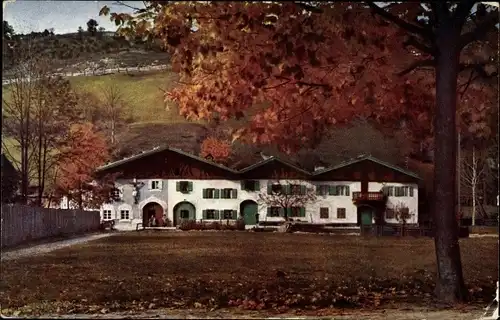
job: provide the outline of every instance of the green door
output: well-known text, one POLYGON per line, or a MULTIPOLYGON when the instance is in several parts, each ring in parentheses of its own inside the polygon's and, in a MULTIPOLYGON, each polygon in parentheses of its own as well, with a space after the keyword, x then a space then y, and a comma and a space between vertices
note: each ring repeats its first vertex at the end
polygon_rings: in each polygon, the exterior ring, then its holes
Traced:
POLYGON ((360 207, 361 213, 361 224, 364 226, 371 226, 372 224, 372 209, 368 207, 362 207, 361 209, 360 207))
POLYGON ((243 214, 245 225, 256 225, 257 223, 257 216, 256 216, 258 211, 257 208, 258 208, 256 203, 246 203, 243 208, 243 214))
POLYGON ((184 220, 195 220, 196 218, 196 213, 195 208, 191 203, 187 202, 183 202, 176 205, 176 206, 174 214, 174 225, 178 225, 180 223, 184 220))

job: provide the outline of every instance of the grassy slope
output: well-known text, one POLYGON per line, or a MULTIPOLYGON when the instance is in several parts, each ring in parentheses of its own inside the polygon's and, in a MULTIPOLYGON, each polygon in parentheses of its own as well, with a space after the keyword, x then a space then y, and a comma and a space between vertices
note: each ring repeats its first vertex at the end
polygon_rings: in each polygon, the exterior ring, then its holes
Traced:
MULTIPOLYGON (((143 126, 149 123, 160 123, 164 124, 177 123, 185 123, 188 121, 178 114, 178 110, 174 105, 165 103, 163 90, 168 90, 174 86, 177 75, 172 72, 158 72, 135 74, 129 75, 125 74, 121 74, 87 77, 72 77, 70 80, 75 90, 87 91, 93 93, 103 102, 103 88, 113 82, 117 84, 122 91, 123 97, 127 103, 125 110, 126 115, 131 117, 134 122, 129 125, 134 127, 143 126)), ((15 142, 11 139, 7 137, 1 137, 6 140, 5 144, 15 161, 20 161, 20 156, 19 152, 15 147, 15 142)), ((7 87, 3 87, 2 91, 8 98, 8 91, 7 87)))

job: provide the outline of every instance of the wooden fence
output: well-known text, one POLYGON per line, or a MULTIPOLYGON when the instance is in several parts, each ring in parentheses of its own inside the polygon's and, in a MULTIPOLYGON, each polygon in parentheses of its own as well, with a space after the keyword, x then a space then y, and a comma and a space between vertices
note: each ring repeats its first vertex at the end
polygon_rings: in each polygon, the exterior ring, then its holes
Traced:
POLYGON ((1 209, 1 247, 11 247, 29 241, 53 236, 68 235, 82 232, 97 231, 100 225, 100 212, 94 211, 51 209, 33 207, 22 205, 12 205, 2 204, 1 209))

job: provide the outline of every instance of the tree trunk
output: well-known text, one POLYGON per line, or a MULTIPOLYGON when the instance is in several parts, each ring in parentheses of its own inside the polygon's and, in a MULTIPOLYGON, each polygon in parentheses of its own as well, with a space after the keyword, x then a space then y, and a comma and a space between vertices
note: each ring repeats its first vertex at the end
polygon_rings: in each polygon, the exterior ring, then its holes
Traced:
POLYGON ((476 210, 476 197, 477 189, 476 191, 477 179, 477 164, 475 151, 475 147, 473 145, 472 154, 472 180, 471 188, 472 196, 472 226, 475 226, 476 210))
POLYGON ((436 45, 438 50, 436 57, 436 112, 434 122, 435 156, 434 190, 433 211, 435 226, 435 243, 438 273, 436 288, 436 295, 439 301, 453 303, 462 301, 466 299, 466 291, 462 271, 455 203, 456 199, 456 116, 457 94, 457 80, 459 65, 459 57, 458 38, 460 33, 449 19, 440 25, 437 31, 436 45))

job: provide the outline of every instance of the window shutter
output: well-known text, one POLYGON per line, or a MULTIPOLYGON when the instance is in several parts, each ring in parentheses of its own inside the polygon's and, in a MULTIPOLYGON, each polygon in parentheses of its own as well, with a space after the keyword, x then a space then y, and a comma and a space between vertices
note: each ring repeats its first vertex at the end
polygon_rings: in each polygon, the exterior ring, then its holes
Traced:
POLYGON ((180 181, 177 181, 176 184, 176 191, 180 191, 180 181))
POLYGON ((214 217, 214 219, 219 220, 220 212, 220 210, 215 210, 214 217))
POLYGON ((388 188, 385 186, 383 186, 381 192, 382 190, 383 195, 387 196, 388 194, 388 188))
POLYGON ((160 180, 159 183, 159 189, 162 190, 163 190, 163 180, 160 180))
POLYGON ((268 183, 267 188, 267 192, 268 194, 272 194, 272 184, 268 183))
POLYGON ((193 182, 189 181, 188 184, 188 190, 189 192, 193 191, 193 182))
POLYGON ((409 189, 409 196, 412 197, 414 196, 414 189, 415 188, 411 187, 409 189))
POLYGON ((241 183, 241 190, 246 190, 245 187, 245 180, 242 180, 241 183))
POLYGON ((237 199, 237 189, 233 189, 231 190, 232 192, 231 191, 232 196, 232 199, 237 199))
POLYGON ((329 195, 335 195, 335 187, 333 186, 328 186, 328 189, 329 195))
POLYGON ((253 191, 260 191, 260 181, 256 180, 254 182, 255 186, 255 190, 253 191))
POLYGON ((219 199, 220 195, 220 190, 218 189, 214 189, 214 199, 219 199))
POLYGON ((300 210, 300 217, 306 217, 305 207, 301 207, 300 210))
POLYGON ((346 186, 346 196, 349 196, 350 194, 350 187, 348 186, 346 186))
POLYGON ((292 215, 292 208, 288 207, 287 209, 286 207, 286 212, 288 217, 291 217, 292 215))
POLYGON ((203 189, 202 191, 203 195, 203 199, 204 197, 206 200, 207 196, 207 189, 203 189))
POLYGON ((305 195, 306 193, 306 186, 305 185, 301 185, 300 187, 301 191, 301 195, 305 195))
POLYGON ((271 207, 267 207, 267 216, 269 217, 271 214, 271 207))
MULTIPOLYGON (((205 219, 207 218, 207 210, 202 210, 202 218, 205 219)), ((206 190, 205 188, 204 190, 206 190)))
POLYGON ((237 210, 232 210, 231 215, 231 219, 236 219, 237 215, 237 210))
POLYGON ((153 185, 153 181, 150 180, 148 183, 148 187, 150 191, 151 190, 153 185))
POLYGON ((321 189, 322 186, 321 185, 317 185, 316 188, 316 195, 321 195, 321 191, 322 187, 321 189))

